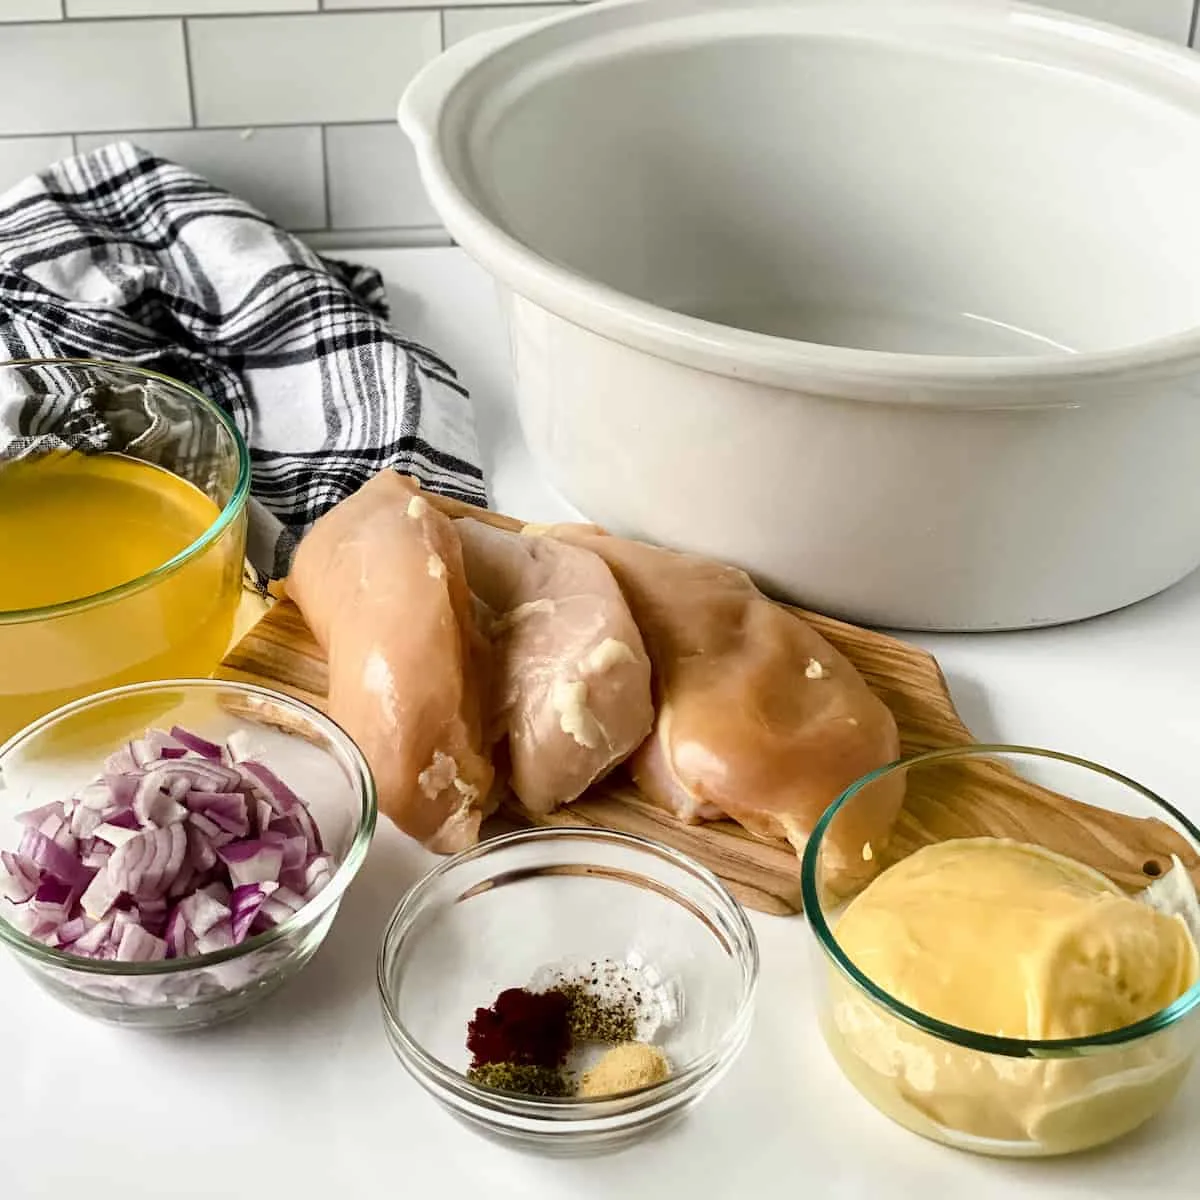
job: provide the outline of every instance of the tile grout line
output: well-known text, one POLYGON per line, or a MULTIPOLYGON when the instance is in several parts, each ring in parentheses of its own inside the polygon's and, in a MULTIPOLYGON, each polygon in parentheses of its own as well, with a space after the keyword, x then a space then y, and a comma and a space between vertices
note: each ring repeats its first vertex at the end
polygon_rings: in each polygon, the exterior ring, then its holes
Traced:
POLYGON ((327 146, 326 125, 320 124, 320 146, 325 226, 328 230, 333 228, 331 196, 330 164, 327 146))
POLYGON ((1200 22, 1200 0, 1193 0, 1191 17, 1189 25, 1187 43, 1190 47, 1195 47, 1198 28, 1198 22, 1200 22))
POLYGON ((185 64, 185 74, 187 85, 190 122, 192 128, 197 127, 197 111, 191 49, 190 45, 189 20, 185 18, 182 22, 182 34, 185 64))
POLYGON ((157 134, 197 132, 227 132, 240 133, 249 127, 263 131, 290 129, 310 129, 325 126, 332 128, 379 128, 390 127, 394 122, 385 117, 374 120, 362 121, 329 120, 325 121, 261 122, 246 121, 236 124, 188 125, 123 127, 119 129, 58 129, 12 132, 0 132, 0 141, 77 135, 87 137, 118 136, 145 133, 157 134))
POLYGON ((0 23, 0 28, 52 28, 59 22, 77 25, 152 22, 175 20, 198 22, 316 18, 324 16, 392 16, 414 13, 441 12, 447 10, 470 12, 480 8, 497 9, 524 7, 545 7, 589 2, 589 0, 489 0, 483 5, 456 0, 424 0, 419 4, 393 8, 327 8, 297 10, 184 14, 112 14, 100 16, 72 17, 65 13, 65 0, 61 0, 64 16, 48 20, 26 20, 0 23))
MULTIPOLYGON (((446 48, 446 12, 445 8, 438 9, 439 21, 439 41, 440 50, 444 52, 446 48)), ((1200 0, 1196 1, 1200 4, 1200 0)))

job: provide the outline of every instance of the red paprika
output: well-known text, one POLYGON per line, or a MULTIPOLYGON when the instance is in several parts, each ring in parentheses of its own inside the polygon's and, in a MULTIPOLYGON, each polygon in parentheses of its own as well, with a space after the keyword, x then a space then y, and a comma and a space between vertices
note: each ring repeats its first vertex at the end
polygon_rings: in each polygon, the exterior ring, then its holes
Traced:
POLYGON ((559 992, 534 993, 517 987, 501 992, 491 1008, 479 1008, 468 1026, 467 1047, 473 1056, 472 1067, 477 1068, 490 1064, 504 1063, 552 1068, 563 1064, 571 1047, 569 1019, 570 1000, 559 992))

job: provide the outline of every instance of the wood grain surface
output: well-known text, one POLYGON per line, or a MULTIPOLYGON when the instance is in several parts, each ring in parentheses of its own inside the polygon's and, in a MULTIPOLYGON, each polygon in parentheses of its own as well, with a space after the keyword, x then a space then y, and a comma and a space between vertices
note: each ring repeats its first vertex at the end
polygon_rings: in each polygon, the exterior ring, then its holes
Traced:
MULTIPOLYGON (((1132 891, 1168 869, 1174 852, 1200 881, 1200 859, 1187 840, 1161 820, 1128 816, 1068 798, 1029 782, 998 761, 974 759, 911 773, 905 804, 884 861, 893 860, 931 842, 963 836, 1006 836, 1037 843, 1095 867, 1132 891)), ((785 842, 759 839, 727 820, 688 827, 640 794, 625 774, 619 773, 594 786, 580 800, 542 819, 539 824, 600 826, 650 837, 687 853, 717 873, 745 905, 761 911, 782 914, 800 912, 799 863, 793 848, 785 842)), ((955 710, 944 677, 931 654, 896 639, 817 614, 796 610, 855 665, 896 717, 904 756, 975 741, 955 710)), ((275 688, 324 708, 328 677, 325 657, 293 603, 285 599, 274 606, 227 655, 218 675, 275 688)), ((521 528, 519 521, 430 496, 431 500, 452 515, 468 515, 505 528, 521 528)), ((514 803, 506 806, 506 815, 528 822, 529 816, 514 803)))

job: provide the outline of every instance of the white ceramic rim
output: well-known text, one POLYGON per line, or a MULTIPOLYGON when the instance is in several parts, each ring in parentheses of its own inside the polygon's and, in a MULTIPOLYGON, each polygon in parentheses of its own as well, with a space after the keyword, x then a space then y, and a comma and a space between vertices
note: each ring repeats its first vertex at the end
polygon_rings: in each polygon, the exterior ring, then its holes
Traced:
MULTIPOLYGON (((1058 356, 960 356, 911 354, 827 346, 747 331, 675 313, 586 278, 539 255, 489 219, 455 180, 442 149, 443 140, 464 144, 464 122, 446 128, 445 115, 451 101, 468 89, 484 95, 499 70, 496 59, 517 60, 510 73, 526 70, 540 58, 542 31, 565 26, 575 30, 579 44, 619 13, 669 20, 691 17, 700 24, 712 11, 711 4, 699 10, 687 0, 612 0, 573 12, 481 34, 460 43, 427 66, 408 87, 399 106, 399 122, 415 146, 423 181, 438 212, 454 238, 505 286, 562 318, 618 342, 680 364, 772 386, 892 402, 976 408, 1029 407, 1067 403, 1059 393, 1046 397, 1039 390, 1100 377, 1169 376, 1190 368, 1200 346, 1200 326, 1123 348, 1058 356), (1025 396, 989 395, 989 387, 1027 389, 1025 396), (982 389, 975 397, 957 390, 966 384, 982 389)), ((1118 61, 1150 97, 1166 103, 1181 90, 1194 100, 1200 140, 1200 55, 1115 26, 1029 5, 988 0, 911 0, 910 4, 889 6, 879 0, 849 0, 858 7, 874 5, 881 15, 899 10, 953 11, 957 21, 971 21, 982 35, 1002 25, 1011 37, 1056 38, 1062 49, 1092 60, 1099 74, 1118 61)))

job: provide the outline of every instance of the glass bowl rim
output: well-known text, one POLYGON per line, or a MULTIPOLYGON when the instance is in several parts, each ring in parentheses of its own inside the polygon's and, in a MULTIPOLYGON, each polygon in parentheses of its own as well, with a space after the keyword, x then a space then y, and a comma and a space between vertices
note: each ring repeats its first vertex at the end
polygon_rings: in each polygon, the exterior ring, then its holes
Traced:
POLYGON ((485 1108, 525 1117, 596 1119, 627 1116, 629 1112, 687 1092, 722 1065, 738 1045, 753 1008, 759 976, 760 954, 756 935, 743 906, 714 873, 679 850, 642 836, 593 826, 550 826, 519 830, 480 842, 430 869, 400 900, 386 924, 377 957, 376 982, 387 1024, 402 1048, 402 1059, 411 1058, 420 1071, 457 1096, 485 1108), (735 1011, 714 1046, 669 1079, 615 1095, 595 1097, 546 1097, 528 1096, 476 1083, 425 1050, 397 1015, 387 979, 388 968, 435 885, 458 866, 514 845, 556 839, 585 843, 615 843, 642 853, 651 853, 690 874, 709 889, 733 919, 745 979, 735 1011))
POLYGON ((317 726, 344 755, 358 777, 353 781, 362 803, 354 838, 326 887, 283 922, 234 946, 186 958, 143 962, 121 962, 83 958, 33 939, 11 924, 0 911, 0 942, 42 964, 85 974, 109 977, 140 977, 169 975, 221 964, 265 948, 313 924, 339 901, 365 860, 375 828, 378 811, 375 781, 361 750, 340 725, 314 707, 290 695, 261 686, 229 680, 182 677, 177 679, 155 680, 108 689, 63 705, 28 725, 0 746, 0 771, 8 754, 58 721, 114 699, 152 692, 229 690, 263 698, 296 710, 305 720, 317 726))
POLYGON ((99 359, 61 357, 8 360, 0 363, 0 372, 18 368, 53 366, 77 368, 102 368, 138 378, 156 380, 182 392, 217 419, 231 436, 238 461, 238 476, 231 495, 216 518, 202 534, 165 562, 135 578, 98 592, 53 604, 21 609, 0 610, 0 625, 16 625, 35 621, 53 619, 113 602, 160 582, 216 543, 245 507, 249 496, 251 479, 249 452, 245 441, 228 414, 195 387, 165 374, 137 365, 99 359))
POLYGON ((809 836, 801 861, 801 889, 803 908, 812 935, 840 972, 861 992, 897 1019, 939 1040, 971 1050, 1005 1057, 1045 1059, 1080 1057, 1106 1048, 1128 1044, 1169 1027, 1200 1006, 1200 979, 1168 1006, 1135 1023, 1102 1034, 1058 1039, 1023 1039, 984 1034, 935 1019, 893 997, 860 970, 842 948, 824 916, 817 892, 816 873, 821 842, 837 812, 864 788, 896 771, 946 760, 1000 755, 1023 756, 1053 760, 1095 772, 1136 792, 1179 822, 1200 852, 1200 828, 1172 804, 1132 778, 1090 760, 1064 752, 1017 744, 978 743, 932 750, 893 761, 855 780, 826 810, 809 836))

